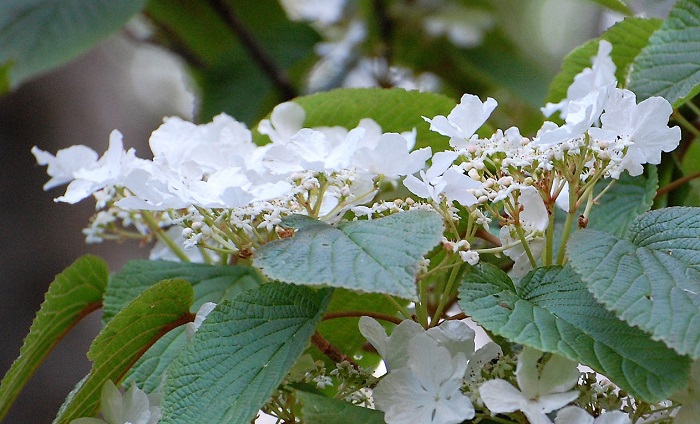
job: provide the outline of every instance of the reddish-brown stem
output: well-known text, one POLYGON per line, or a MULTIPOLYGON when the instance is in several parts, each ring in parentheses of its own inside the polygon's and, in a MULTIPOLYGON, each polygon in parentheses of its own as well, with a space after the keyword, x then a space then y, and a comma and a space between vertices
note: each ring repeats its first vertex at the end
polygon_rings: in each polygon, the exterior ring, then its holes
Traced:
POLYGON ((657 190, 656 197, 661 196, 668 193, 685 184, 695 179, 700 178, 700 172, 696 172, 696 173, 680 178, 676 180, 657 190))
POLYGON ((361 369, 357 363, 351 358, 346 355, 333 345, 326 339, 316 330, 311 339, 312 344, 316 347, 325 355, 329 358, 336 363, 341 363, 346 360, 349 363, 357 370, 361 369))
POLYGON ((332 312, 325 314, 322 320, 324 321, 334 319, 340 318, 344 318, 359 317, 366 316, 385 321, 391 322, 397 325, 404 321, 398 317, 380 313, 376 312, 366 311, 341 311, 339 312, 332 312))
POLYGON ((480 228, 476 230, 475 236, 484 240, 488 242, 497 247, 503 246, 502 245, 501 241, 499 238, 482 228, 480 228))

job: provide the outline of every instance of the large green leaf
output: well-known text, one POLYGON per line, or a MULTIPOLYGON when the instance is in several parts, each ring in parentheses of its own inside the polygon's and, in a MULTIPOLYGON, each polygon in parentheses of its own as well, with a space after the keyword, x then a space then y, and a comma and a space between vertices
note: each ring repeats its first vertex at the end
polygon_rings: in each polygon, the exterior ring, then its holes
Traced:
POLYGON ((344 401, 302 391, 297 391, 296 395, 302 406, 302 411, 303 422, 307 424, 355 424, 359 423, 368 424, 385 424, 384 413, 380 411, 354 405, 344 401))
POLYGON ((58 342, 80 319, 101 306, 102 298, 109 276, 107 265, 99 258, 92 256, 83 256, 56 277, 49 287, 48 291, 20 351, 20 355, 10 368, 0 384, 0 420, 5 415, 22 388, 58 342))
MULTIPOLYGON (((217 303, 230 299, 249 289, 256 287, 261 283, 259 273, 253 268, 241 266, 220 266, 162 261, 150 261, 139 260, 131 261, 113 276, 105 297, 105 322, 146 289, 165 279, 183 279, 191 283, 195 292, 194 302, 191 312, 195 312, 203 303, 211 301, 217 303)), ((155 390, 162 383, 162 377, 170 363, 175 359, 187 341, 183 329, 179 328, 172 331, 157 341, 137 362, 130 371, 126 381, 134 381, 144 390, 148 392, 155 390)))
MULTIPOLYGON (((417 128, 417 141, 416 148, 432 146, 434 151, 444 150, 449 147, 449 139, 429 130, 429 126, 421 116, 447 115, 457 105, 454 100, 439 94, 397 89, 359 88, 361 89, 339 89, 297 98, 294 101, 302 106, 306 112, 305 127, 325 126, 342 126, 348 128, 354 128, 362 118, 372 118, 381 126, 384 132, 403 132, 417 128)), ((256 133, 257 141, 264 140, 267 138, 256 133)))
POLYGON ((243 266, 223 266, 165 261, 133 260, 113 275, 105 294, 103 319, 105 323, 146 289, 162 280, 179 278, 186 280, 193 285, 195 293, 194 309, 206 302, 219 302, 244 291, 257 286, 261 281, 259 275, 255 269, 243 266))
POLYGON ((633 14, 626 2, 622 0, 588 0, 599 5, 607 8, 613 11, 627 15, 633 14))
POLYGON ((597 53, 600 38, 608 41, 614 46, 610 55, 617 67, 616 74, 619 85, 624 86, 627 80, 632 62, 639 53, 647 44, 652 33, 661 26, 662 21, 657 19, 648 19, 632 17, 619 22, 606 31, 601 37, 587 42, 567 55, 564 59, 560 73, 556 76, 550 85, 547 102, 558 102, 566 97, 568 88, 574 80, 574 77, 584 69, 592 65, 591 60, 597 53))
POLYGON ((634 61, 633 70, 630 76, 629 89, 635 92, 640 100, 655 96, 661 96, 677 107, 694 97, 700 90, 700 63, 697 59, 700 55, 700 0, 679 0, 672 9, 668 18, 658 30, 651 37, 648 44, 634 61))
POLYGON ((308 345, 309 340, 327 305, 332 293, 330 289, 315 290, 310 288, 276 283, 269 283, 247 292, 231 301, 227 301, 217 307, 208 317, 193 338, 170 368, 164 390, 163 415, 162 423, 249 423, 308 345))
POLYGON ((63 424, 77 418, 96 415, 98 411, 102 386, 108 379, 118 384, 130 368, 143 353, 157 340, 172 329, 191 321, 193 317, 189 310, 194 299, 194 294, 190 284, 182 280, 166 280, 155 285, 144 292, 120 312, 107 324, 94 341, 88 353, 88 358, 94 362, 90 373, 60 410, 54 423, 63 424))
POLYGON ((641 216, 633 223, 624 239, 600 231, 584 230, 573 235, 567 247, 571 265, 586 283, 595 297, 628 323, 650 332, 655 339, 661 340, 681 354, 687 354, 696 359, 700 357, 700 208, 675 207, 651 211, 641 216))
POLYGON ((283 220, 282 225, 298 229, 293 237, 271 242, 257 250, 253 262, 270 279, 291 283, 311 285, 325 285, 372 293, 384 293, 408 299, 416 299, 415 281, 420 259, 439 242, 443 231, 442 220, 438 214, 428 211, 409 211, 374 220, 342 223, 336 227, 303 215, 294 215, 283 220))
POLYGON ((637 328, 627 325, 594 299, 576 273, 568 267, 556 267, 538 268, 532 271, 516 284, 501 270, 490 264, 480 264, 466 274, 460 287, 460 307, 483 327, 511 341, 530 346, 543 351, 559 354, 590 367, 608 377, 618 385, 640 399, 651 401, 665 399, 687 382, 690 361, 659 342, 651 340, 648 334, 637 328))
POLYGON ((5 0, 0 3, 0 65, 11 64, 10 76, 11 86, 16 85, 28 78, 67 62, 92 47, 98 42, 119 29, 144 6, 145 0, 124 0, 120 1, 102 0, 5 0))

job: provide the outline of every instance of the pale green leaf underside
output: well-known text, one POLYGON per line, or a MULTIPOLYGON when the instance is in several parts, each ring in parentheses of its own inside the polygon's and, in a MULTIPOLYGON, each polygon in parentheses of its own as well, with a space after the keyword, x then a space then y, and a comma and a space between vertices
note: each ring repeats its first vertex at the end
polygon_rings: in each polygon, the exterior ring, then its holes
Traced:
POLYGON ((332 293, 330 289, 315 290, 307 287, 273 283, 269 283, 247 292, 231 301, 221 304, 211 313, 181 354, 171 366, 164 390, 163 417, 162 423, 207 423, 248 424, 273 392, 308 345, 309 340, 327 305, 332 293))
POLYGON ((92 256, 83 256, 57 276, 50 286, 43 302, 20 351, 20 355, 7 372, 0 385, 0 422, 25 384, 58 342, 80 319, 101 305, 103 295, 109 276, 109 272, 106 263, 99 258, 92 256))
POLYGON ((144 6, 146 0, 3 0, 0 4, 0 66, 11 62, 10 78, 13 86, 30 77, 67 62, 92 47, 98 42, 120 28, 144 6))
POLYGON ((68 423, 73 419, 96 415, 99 409, 101 389, 105 381, 110 380, 118 384, 135 361, 160 337, 174 328, 192 320, 189 310, 193 301, 194 295, 191 285, 184 280, 166 280, 155 285, 144 292, 120 312, 109 322, 92 343, 87 357, 94 362, 90 373, 70 399, 62 408, 54 422, 61 424, 68 423))
POLYGON ((325 285, 372 293, 384 293, 407 299, 416 299, 415 278, 421 257, 439 242, 443 231, 442 220, 438 214, 430 211, 409 211, 374 220, 348 222, 335 227, 302 215, 295 215, 283 221, 282 225, 298 229, 293 237, 269 243, 257 250, 253 263, 269 278, 289 283, 312 285, 325 285))
POLYGON ((650 37, 648 46, 644 48, 634 62, 629 84, 629 88, 637 94, 639 101, 654 96, 661 96, 677 107, 697 94, 700 90, 700 36, 700 0, 679 0, 672 9, 668 18, 659 29, 650 37))
POLYGON ((679 355, 659 342, 651 340, 646 333, 619 320, 601 304, 597 303, 572 269, 559 267, 539 268, 526 275, 516 287, 504 272, 489 264, 481 264, 466 275, 460 287, 460 306, 481 325, 491 331, 512 341, 533 347, 543 351, 556 353, 591 367, 637 397, 651 402, 665 399, 687 382, 689 360, 679 355))
POLYGON ((616 75, 620 86, 625 86, 630 66, 635 58, 648 41, 653 32, 661 26, 662 21, 657 19, 648 19, 632 17, 619 22, 606 31, 601 37, 587 42, 567 55, 564 59, 560 73, 555 77, 550 86, 547 101, 555 103, 566 97, 568 88, 574 80, 575 76, 585 68, 592 66, 591 58, 597 54, 600 39, 608 40, 613 46, 611 56, 617 68, 616 75))
POLYGON ((700 358, 700 208, 668 208, 649 212, 641 216, 632 224, 625 239, 594 230, 584 230, 573 235, 568 245, 568 251, 571 265, 581 276, 597 299, 602 302, 622 319, 651 333, 655 339, 661 340, 681 354, 687 354, 694 358, 700 358))
POLYGON ((302 411, 303 423, 308 424, 384 424, 384 413, 380 411, 354 405, 344 401, 297 390, 296 395, 302 406, 302 411))

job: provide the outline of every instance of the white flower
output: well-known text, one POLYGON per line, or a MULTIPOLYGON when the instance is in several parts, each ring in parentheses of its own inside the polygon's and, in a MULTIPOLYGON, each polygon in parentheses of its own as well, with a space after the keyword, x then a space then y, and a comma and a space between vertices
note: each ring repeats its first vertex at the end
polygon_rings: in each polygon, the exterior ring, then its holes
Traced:
POLYGON ((55 156, 34 146, 31 150, 39 165, 48 165, 47 174, 52 177, 43 187, 44 190, 48 190, 54 187, 68 183, 75 178, 75 172, 86 167, 92 166, 97 160, 98 156, 96 152, 87 146, 81 145, 76 145, 58 151, 55 156))
POLYGON ((679 424, 694 424, 700 416, 700 360, 695 360, 691 366, 689 381, 687 387, 671 396, 671 399, 682 404, 675 417, 674 423, 679 424))
POLYGON ((610 56, 612 49, 612 44, 605 40, 600 40, 598 52, 596 56, 592 58, 592 68, 586 68, 574 77, 574 81, 568 88, 567 93, 567 97, 556 104, 548 103, 545 107, 541 108, 543 114, 547 117, 551 116, 554 112, 559 111, 562 119, 566 119, 569 112, 569 102, 581 99, 590 93, 607 86, 614 85, 616 81, 615 76, 616 67, 610 56))
POLYGON ((467 145, 467 142, 489 117, 497 105, 497 102, 491 98, 482 103, 480 99, 476 96, 468 94, 464 94, 461 99, 459 104, 451 111, 447 117, 439 115, 431 119, 423 117, 425 121, 430 123, 430 130, 437 132, 445 136, 450 137, 450 145, 454 147, 463 147, 467 145))
POLYGON ((457 424, 474 417, 474 410, 469 398, 460 392, 467 363, 462 355, 452 356, 447 348, 439 345, 435 339, 425 334, 417 334, 408 343, 408 360, 405 367, 391 370, 380 382, 374 390, 373 395, 377 408, 385 412, 385 421, 389 424, 409 423, 424 424, 457 424))
POLYGON ((352 158, 352 163, 357 167, 376 175, 384 175, 385 177, 394 179, 399 177, 417 172, 424 166, 426 161, 431 157, 432 152, 429 147, 423 148, 409 153, 410 149, 410 143, 401 134, 393 133, 386 133, 381 136, 374 148, 366 147, 362 147, 357 150, 352 158))
POLYGON ((359 329, 361 333, 375 348, 386 364, 387 369, 391 370, 405 367, 408 361, 408 357, 407 346, 410 339, 414 336, 425 331, 421 325, 411 320, 405 320, 395 327, 391 335, 387 336, 385 329, 375 319, 363 316, 359 321, 359 329))
POLYGON ((428 15, 424 20, 423 25, 427 33, 433 36, 437 36, 445 34, 450 41, 457 46, 463 48, 473 47, 479 45, 483 39, 484 32, 493 26, 494 20, 491 14, 483 10, 475 8, 465 8, 452 3, 447 3, 437 9, 437 11, 428 15))
POLYGON ((482 187, 482 183, 473 179, 465 174, 458 168, 450 167, 459 154, 455 152, 438 152, 432 157, 432 166, 426 170, 428 171, 420 170, 420 179, 412 175, 407 175, 403 182, 404 186, 415 195, 425 199, 431 199, 437 203, 441 202, 440 194, 444 196, 450 201, 456 201, 465 206, 471 206, 477 203, 477 199, 471 191, 482 187))
POLYGON ((553 355, 541 369, 537 366, 544 353, 525 347, 518 359, 516 377, 520 391, 504 380, 498 379, 486 381, 478 389, 485 406, 493 413, 509 413, 521 410, 532 424, 553 424, 546 414, 559 409, 576 399, 580 393, 572 389, 578 380, 580 374, 575 363, 561 356, 553 355))
POLYGON ((199 328, 210 313, 216 308, 217 304, 212 302, 206 302, 201 305, 196 314, 194 321, 186 324, 185 328, 185 332, 188 340, 191 340, 195 333, 199 328))
POLYGON ((102 389, 101 398, 102 415, 105 419, 89 418, 81 418, 71 421, 71 424, 157 424, 161 417, 160 406, 160 394, 154 394, 148 395, 133 384, 126 392, 123 397, 112 381, 107 380, 102 389))
POLYGON ((640 175, 643 171, 642 163, 659 164, 661 160, 661 152, 669 152, 675 149, 680 142, 681 132, 679 127, 668 128, 668 120, 673 110, 669 102, 661 97, 651 97, 637 104, 635 93, 625 89, 614 89, 609 92, 604 112, 600 119, 602 124, 601 129, 593 128, 589 132, 594 139, 614 142, 618 137, 630 144, 622 160, 621 170, 627 170, 631 176, 640 175))
POLYGON ((569 406, 558 411, 554 424, 631 424, 631 421, 627 414, 621 411, 611 411, 603 413, 596 418, 593 417, 584 410, 575 406, 569 406))
POLYGON ((258 126, 258 131, 262 134, 268 135, 273 143, 284 143, 290 139, 302 128, 305 117, 305 111, 301 106, 293 102, 286 102, 276 106, 271 113, 269 120, 265 119, 261 121, 258 126))

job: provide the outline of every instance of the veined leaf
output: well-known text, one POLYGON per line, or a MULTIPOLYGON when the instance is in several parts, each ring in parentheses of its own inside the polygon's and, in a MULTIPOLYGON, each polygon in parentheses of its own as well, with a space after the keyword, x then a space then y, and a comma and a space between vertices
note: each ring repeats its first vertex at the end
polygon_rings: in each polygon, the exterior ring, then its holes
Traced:
POLYGON ((118 384, 135 361, 158 339, 172 329, 193 320, 193 316, 189 311, 195 296, 190 284, 182 280, 166 280, 155 285, 144 292, 120 312, 107 324, 94 341, 88 353, 88 358, 94 362, 89 375, 62 408, 54 422, 59 424, 68 423, 73 419, 98 414, 102 385, 109 379, 118 384))
POLYGON ((700 0, 678 0, 660 29, 651 36, 648 44, 634 61, 633 70, 630 76, 629 89, 636 93, 639 101, 643 100, 652 96, 662 96, 677 108, 700 92, 700 63, 697 59, 700 54, 700 0))
POLYGON ((12 87, 35 75, 67 62, 84 52, 120 28, 143 7, 145 0, 125 0, 121 1, 101 0, 5 0, 0 3, 0 65, 13 64, 10 70, 10 79, 12 87))
POLYGON ((208 423, 249 424, 259 409, 264 405, 306 347, 328 303, 332 293, 330 289, 315 290, 310 288, 270 282, 220 305, 209 315, 193 338, 170 368, 164 390, 163 417, 162 423, 208 423))
POLYGON ((681 354, 687 354, 695 359, 700 358, 700 208, 673 207, 651 211, 638 217, 624 239, 599 231, 585 230, 575 233, 569 241, 567 249, 571 265, 598 300, 602 302, 622 319, 651 333, 654 338, 662 341, 681 354))
MULTIPOLYGON (((136 260, 128 263, 119 271, 113 275, 105 295, 105 309, 104 320, 109 321, 116 313, 127 305, 141 293, 162 280, 171 279, 183 279, 192 284, 194 291, 194 303, 190 312, 195 313, 203 303, 211 301, 217 304, 232 298, 249 289, 257 287, 261 282, 259 274, 254 268, 241 266, 220 266, 164 261, 152 261, 136 260)), ((187 342, 183 329, 179 328, 170 332, 155 343, 137 362, 130 370, 126 381, 136 381, 139 387, 148 392, 155 390, 162 383, 162 375, 187 342)))
POLYGON ((530 346, 543 351, 555 353, 586 365, 603 374, 639 399, 654 401, 665 399, 687 382, 690 362, 687 357, 681 356, 660 342, 654 341, 644 331, 626 324, 594 299, 576 273, 568 267, 536 268, 515 285, 503 271, 490 264, 479 264, 466 274, 460 287, 460 307, 483 327, 511 341, 530 346))
POLYGON ((296 284, 315 285, 325 285, 372 293, 384 293, 407 299, 416 299, 415 280, 421 257, 439 242, 443 229, 442 219, 436 213, 428 211, 409 211, 374 220, 342 223, 336 227, 303 215, 294 215, 285 219, 281 225, 298 229, 293 237, 268 243, 256 251, 253 263, 270 279, 296 284))
POLYGON ((103 294, 109 277, 109 273, 106 263, 96 256, 83 256, 56 277, 49 287, 45 298, 20 351, 20 355, 10 368, 0 384, 0 421, 5 415, 25 384, 59 341, 79 320, 101 306, 103 294))

